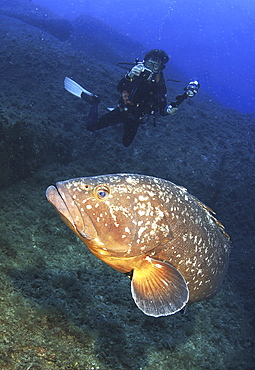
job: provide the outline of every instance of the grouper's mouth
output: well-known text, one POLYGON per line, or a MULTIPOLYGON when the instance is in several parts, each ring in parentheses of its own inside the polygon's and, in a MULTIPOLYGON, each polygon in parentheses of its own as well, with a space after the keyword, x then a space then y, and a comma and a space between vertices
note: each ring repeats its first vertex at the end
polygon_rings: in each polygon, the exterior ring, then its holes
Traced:
POLYGON ((95 228, 88 214, 83 211, 82 213, 70 194, 69 191, 65 185, 65 181, 56 183, 56 187, 51 185, 47 188, 46 193, 47 200, 52 204, 63 220, 78 236, 84 239, 89 240, 95 239, 97 237, 97 233, 95 228))

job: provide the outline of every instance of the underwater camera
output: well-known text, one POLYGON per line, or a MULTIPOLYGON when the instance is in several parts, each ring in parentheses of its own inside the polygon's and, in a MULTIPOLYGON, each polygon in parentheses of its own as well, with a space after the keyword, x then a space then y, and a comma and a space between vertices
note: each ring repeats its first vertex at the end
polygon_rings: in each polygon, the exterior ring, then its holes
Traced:
POLYGON ((141 71, 140 77, 145 80, 152 81, 153 81, 156 74, 155 72, 154 72, 150 69, 145 66, 143 61, 141 62, 137 61, 136 63, 137 65, 141 65, 143 68, 142 73, 141 71))

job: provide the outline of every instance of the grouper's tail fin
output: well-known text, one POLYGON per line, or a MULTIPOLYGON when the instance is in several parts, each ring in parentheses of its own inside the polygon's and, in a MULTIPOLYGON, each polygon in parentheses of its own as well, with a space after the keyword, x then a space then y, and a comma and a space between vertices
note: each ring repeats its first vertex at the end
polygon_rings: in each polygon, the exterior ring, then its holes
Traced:
POLYGON ((85 89, 77 83, 71 79, 67 77, 65 77, 64 84, 65 89, 72 94, 80 98, 82 98, 82 93, 87 94, 85 95, 93 96, 93 94, 85 89))

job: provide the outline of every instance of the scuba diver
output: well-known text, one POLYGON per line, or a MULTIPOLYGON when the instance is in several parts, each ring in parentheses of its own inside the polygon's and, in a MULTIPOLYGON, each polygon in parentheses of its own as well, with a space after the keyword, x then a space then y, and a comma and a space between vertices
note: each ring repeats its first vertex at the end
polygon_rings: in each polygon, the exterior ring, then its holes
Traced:
POLYGON ((87 121, 86 129, 90 131, 95 131, 119 123, 123 123, 124 127, 124 132, 122 140, 124 146, 127 147, 132 143, 138 129, 139 125, 147 122, 150 116, 153 116, 155 126, 155 114, 158 112, 163 116, 175 114, 179 106, 186 98, 195 96, 200 86, 198 81, 191 81, 187 86, 184 93, 177 96, 175 101, 168 104, 166 98, 167 91, 163 72, 166 63, 170 60, 165 51, 158 49, 153 49, 146 53, 143 62, 136 61, 136 63, 129 71, 119 82, 117 88, 121 95, 118 104, 117 108, 108 108, 109 111, 98 119, 98 105, 101 99, 96 95, 86 90, 66 76, 64 83, 65 89, 74 95, 83 99, 91 105, 87 121))

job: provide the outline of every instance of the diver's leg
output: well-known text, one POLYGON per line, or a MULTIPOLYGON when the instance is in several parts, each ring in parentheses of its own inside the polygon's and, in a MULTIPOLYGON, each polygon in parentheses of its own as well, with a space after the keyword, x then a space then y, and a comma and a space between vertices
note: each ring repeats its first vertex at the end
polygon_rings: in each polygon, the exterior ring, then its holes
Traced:
POLYGON ((124 123, 124 132, 122 140, 124 146, 127 147, 131 144, 136 134, 140 123, 137 121, 129 120, 124 123))
POLYGON ((98 113, 98 105, 96 104, 92 105, 91 105, 87 120, 87 122, 86 126, 87 130, 92 131, 96 130, 97 129, 98 113))
POLYGON ((103 128, 108 127, 121 122, 121 113, 119 109, 120 108, 116 108, 112 111, 108 112, 102 116, 103 117, 98 118, 98 106, 96 105, 92 105, 89 113, 86 128, 90 131, 94 131, 99 130, 103 128))

